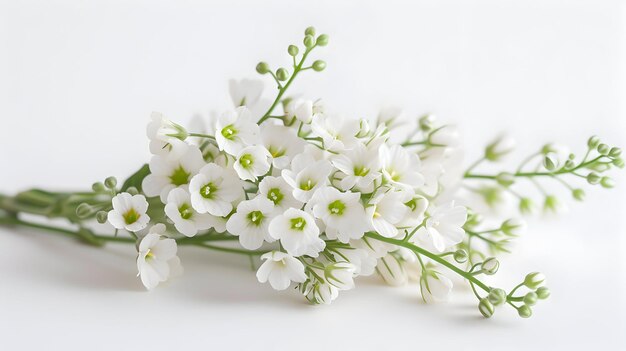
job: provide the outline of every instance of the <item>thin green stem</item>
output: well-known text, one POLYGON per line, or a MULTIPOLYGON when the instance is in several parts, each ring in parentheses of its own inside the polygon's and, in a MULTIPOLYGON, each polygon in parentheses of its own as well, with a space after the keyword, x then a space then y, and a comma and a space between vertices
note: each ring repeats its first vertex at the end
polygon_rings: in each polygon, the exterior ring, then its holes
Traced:
MULTIPOLYGON (((513 173, 513 176, 518 177, 525 177, 529 178, 546 176, 553 177, 557 175, 566 174, 570 173, 575 174, 574 172, 579 169, 588 166, 601 159, 606 156, 601 155, 589 161, 581 163, 575 167, 571 169, 562 168, 556 171, 552 172, 517 172, 513 173)), ((486 179, 495 180, 498 175, 476 174, 466 173, 464 177, 470 179, 486 179)))
POLYGON ((188 136, 195 137, 206 138, 210 139, 215 140, 215 137, 207 134, 199 133, 188 133, 188 136))

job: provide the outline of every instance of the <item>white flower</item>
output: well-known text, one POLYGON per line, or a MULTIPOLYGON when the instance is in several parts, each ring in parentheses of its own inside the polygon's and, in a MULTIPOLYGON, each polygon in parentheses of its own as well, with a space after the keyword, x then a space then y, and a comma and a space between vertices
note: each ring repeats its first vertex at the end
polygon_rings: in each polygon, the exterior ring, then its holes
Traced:
POLYGON ((254 146, 249 146, 241 149, 236 158, 234 165, 235 170, 241 179, 256 181, 257 177, 264 175, 269 171, 271 164, 269 160, 271 157, 270 153, 263 146, 258 145, 254 146))
POLYGON ((320 233, 314 218, 309 214, 301 210, 290 208, 282 214, 277 216, 270 222, 269 231, 271 237, 278 240, 289 254, 293 256, 298 256, 307 255, 313 257, 317 257, 319 252, 325 248, 325 241, 318 237, 320 233))
POLYGON ((285 253, 277 251, 272 251, 261 256, 261 259, 266 261, 258 268, 256 275, 259 282, 264 283, 268 281, 274 290, 284 290, 289 287, 290 283, 292 282, 303 283, 306 279, 304 265, 297 259, 285 253))
POLYGON ((366 212, 372 228, 381 235, 390 238, 397 236, 398 232, 396 225, 400 223, 405 217, 410 209, 405 204, 409 199, 406 192, 396 191, 381 192, 375 194, 366 208, 366 212))
POLYGON ((419 195, 412 197, 409 201, 405 202, 405 206, 407 206, 408 210, 404 218, 398 225, 400 227, 405 227, 412 228, 417 226, 422 223, 426 209, 428 208, 429 203, 427 199, 422 196, 419 195))
POLYGON ((291 169, 284 169, 281 174, 284 179, 293 189, 293 195, 298 201, 306 202, 310 199, 316 189, 328 183, 328 178, 333 168, 329 161, 325 160, 314 160, 312 156, 308 153, 304 153, 295 157, 292 161, 291 169))
POLYGON ((442 274, 433 271, 429 271, 422 275, 420 282, 420 287, 423 300, 427 303, 440 302, 444 302, 448 300, 453 284, 451 280, 442 274))
POLYGON ((119 194, 112 198, 112 210, 108 212, 108 221, 117 229, 124 229, 131 232, 136 232, 146 227, 150 220, 150 218, 146 213, 148 206, 146 199, 143 195, 132 195, 125 192, 119 194))
POLYGON ((259 184, 259 196, 265 197, 273 202, 275 206, 275 210, 281 213, 291 207, 298 208, 302 207, 302 202, 295 199, 292 193, 293 191, 290 185, 281 177, 266 176, 259 184))
MULTIPOLYGON (((366 237, 356 240, 350 240, 350 246, 357 249, 361 249, 367 252, 367 256, 373 257, 377 259, 386 256, 390 252, 398 248, 394 245, 377 240, 373 239, 369 239, 366 237)), ((376 266, 376 264, 373 265, 376 266)))
POLYGON ((264 87, 263 81, 256 79, 247 79, 237 80, 231 79, 229 82, 229 90, 233 103, 235 107, 246 106, 251 109, 253 108, 260 98, 264 87))
POLYGON ((326 281, 340 290, 349 290, 354 288, 354 284, 355 266, 348 262, 338 262, 327 265, 324 270, 324 276, 326 281))
POLYGON ((326 226, 326 234, 329 239, 337 239, 344 243, 348 242, 352 239, 360 239, 368 228, 365 211, 360 200, 360 193, 346 192, 341 192, 335 188, 326 186, 318 189, 313 196, 309 204, 312 205, 312 211, 315 217, 320 218, 326 226))
POLYGON ((164 210, 168 218, 173 221, 177 231, 188 237, 196 235, 199 230, 205 230, 220 224, 216 224, 219 220, 209 214, 202 214, 195 212, 192 206, 189 193, 187 191, 178 188, 171 191, 167 198, 167 203, 164 210))
POLYGON ((199 147, 185 144, 184 149, 180 157, 170 154, 166 156, 158 155, 152 156, 149 164, 150 174, 145 177, 142 183, 143 192, 149 197, 160 196, 161 200, 164 204, 171 189, 178 188, 187 189, 190 180, 205 164, 199 147))
POLYGON ((310 302, 318 304, 324 304, 328 305, 338 297, 339 291, 336 287, 332 285, 325 282, 316 281, 315 283, 307 286, 303 293, 307 298, 310 302))
POLYGON ((424 184, 424 177, 419 173, 420 165, 420 159, 416 154, 410 153, 400 145, 394 145, 389 147, 385 144, 380 147, 379 152, 384 177, 392 184, 398 187, 412 191, 424 184))
POLYGON ((251 250, 257 249, 262 246, 264 241, 271 242, 275 240, 269 234, 268 228, 271 220, 274 209, 274 203, 263 196, 258 196, 251 200, 240 202, 237 208, 237 212, 230 217, 226 225, 228 232, 239 237, 239 241, 244 248, 251 250))
POLYGON ((251 113, 246 107, 240 107, 233 111, 228 111, 219 116, 216 122, 215 136, 219 149, 224 151, 232 155, 237 155, 245 146, 257 144, 259 139, 259 127, 253 119, 251 113))
POLYGON ((339 183, 339 187, 343 190, 349 190, 356 186, 357 190, 367 193, 373 192, 374 186, 374 181, 380 177, 380 164, 377 150, 369 149, 363 144, 359 143, 353 148, 335 156, 331 160, 332 164, 343 173, 343 177, 339 183))
POLYGON ((467 218, 467 209, 462 206, 455 206, 454 201, 452 201, 434 209, 430 213, 430 217, 426 219, 425 226, 419 229, 414 237, 419 243, 435 250, 439 252, 443 252, 447 249, 461 242, 465 233, 463 226, 467 218))
POLYGON ((399 107, 389 106, 380 110, 377 120, 377 125, 383 125, 389 130, 391 130, 402 125, 403 116, 403 112, 399 107))
POLYGON ((314 113, 314 105, 313 101, 309 100, 301 99, 295 99, 290 101, 285 108, 286 116, 290 119, 294 117, 300 121, 306 124, 310 123, 313 117, 314 113))
POLYGON ((401 259, 392 253, 390 253, 380 259, 376 267, 376 271, 379 273, 386 283, 390 285, 395 286, 405 285, 408 281, 408 274, 403 265, 401 259))
POLYGON ((368 250, 354 247, 347 248, 333 248, 332 251, 333 257, 338 261, 348 262, 354 265, 355 269, 355 274, 361 276, 368 276, 373 273, 377 263, 377 258, 375 254, 369 252, 368 250))
POLYGON ((289 167, 291 160, 294 156, 303 152, 306 143, 296 135, 292 128, 289 128, 284 126, 272 124, 266 122, 261 127, 261 135, 262 143, 272 156, 272 162, 275 168, 282 169, 289 167))
POLYGON ((429 137, 429 140, 432 144, 440 146, 458 146, 460 137, 457 127, 453 125, 445 125, 438 128, 431 133, 429 137))
POLYGON ((155 155, 165 155, 172 152, 178 155, 184 150, 185 143, 183 141, 187 136, 187 131, 181 126, 167 119, 160 113, 156 112, 152 112, 151 116, 151 120, 147 127, 147 135, 150 141, 150 152, 155 155))
POLYGON ((351 148, 356 144, 357 140, 356 136, 360 128, 359 120, 349 120, 345 119, 339 115, 334 116, 324 115, 319 115, 314 118, 311 124, 311 129, 314 135, 322 138, 324 149, 336 152, 351 148))
POLYGON ((182 267, 179 259, 176 255, 177 247, 175 240, 166 238, 162 235, 165 231, 165 226, 162 224, 157 224, 151 228, 148 234, 142 238, 138 246, 137 268, 143 284, 149 291, 160 283, 165 281, 170 277, 182 274, 182 267))
POLYGON ((492 161, 500 161, 503 157, 511 152, 515 148, 516 144, 515 140, 513 138, 506 136, 500 136, 494 141, 486 147, 485 152, 485 159, 492 161))
POLYGON ((232 202, 243 196, 243 185, 231 168, 224 168, 213 163, 210 163, 201 168, 198 174, 192 178, 189 187, 191 195, 191 203, 194 209, 199 213, 209 213, 216 216, 226 216, 232 211, 232 202))

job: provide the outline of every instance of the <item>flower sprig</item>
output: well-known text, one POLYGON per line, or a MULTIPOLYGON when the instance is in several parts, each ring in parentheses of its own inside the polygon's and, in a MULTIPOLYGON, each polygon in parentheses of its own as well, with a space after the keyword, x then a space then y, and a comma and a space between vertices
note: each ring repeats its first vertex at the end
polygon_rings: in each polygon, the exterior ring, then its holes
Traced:
MULTIPOLYGON (((466 181, 482 180, 496 184, 476 190, 492 201, 502 189, 518 194, 512 187, 518 179, 528 179, 542 192, 546 190, 536 179, 552 177, 572 191, 577 200, 584 194, 561 178, 566 175, 584 178, 590 183, 612 188, 614 182, 603 173, 614 167, 623 167, 620 150, 601 143, 596 137, 589 140, 587 153, 579 160, 571 154, 562 159, 557 148, 549 144, 522 162, 516 171, 493 174, 473 173, 482 162, 499 160, 511 150, 512 142, 502 137, 487 147, 484 155, 465 172, 460 167, 458 133, 455 127, 442 124, 431 114, 406 123, 400 111, 389 108, 375 118, 352 119, 329 112, 320 99, 294 99, 285 95, 297 76, 305 70, 323 71, 327 65, 323 60, 306 61, 313 49, 328 45, 329 37, 309 26, 304 33, 303 48, 290 44, 287 49, 293 66, 273 69, 263 61, 256 66, 257 73, 271 76, 278 90, 270 107, 262 113, 257 112, 264 82, 255 80, 230 81, 233 108, 205 120, 206 125, 189 130, 158 113, 153 113, 147 129, 151 159, 121 184, 112 176, 82 192, 51 192, 34 188, 11 196, 0 195, 0 225, 31 227, 69 236, 98 247, 110 242, 134 244, 137 250, 136 268, 147 290, 183 272, 178 255, 178 246, 192 246, 248 257, 258 280, 279 291, 294 286, 312 304, 330 304, 343 291, 354 289, 358 277, 377 274, 391 286, 415 282, 425 303, 447 301, 454 284, 448 276, 457 275, 472 288, 481 315, 491 317, 498 306, 509 305, 524 319, 532 315, 531 307, 549 296, 542 273, 531 273, 509 291, 488 284, 485 277, 496 274, 501 266, 495 255, 510 251, 509 244, 526 227, 522 221, 512 218, 490 227, 480 215, 459 204, 456 190, 466 181), (22 213, 69 220, 66 227, 37 223, 21 217, 22 213), (109 225, 108 235, 92 230, 93 221, 109 225)), ((522 210, 529 206, 527 197, 520 196, 522 210)), ((546 206, 554 207, 554 201, 546 197, 546 206)))

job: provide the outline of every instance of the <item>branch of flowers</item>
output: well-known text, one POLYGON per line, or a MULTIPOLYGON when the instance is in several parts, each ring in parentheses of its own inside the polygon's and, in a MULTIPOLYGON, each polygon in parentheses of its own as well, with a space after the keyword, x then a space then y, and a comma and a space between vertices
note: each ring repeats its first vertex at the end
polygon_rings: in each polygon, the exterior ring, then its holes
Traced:
POLYGON ((282 97, 295 78, 302 69, 302 65, 303 65, 308 55, 318 44, 315 44, 309 48, 307 48, 303 54, 301 59, 299 63, 294 67, 293 73, 284 86, 279 86, 279 91, 275 99, 272 104, 263 116, 259 120, 256 124, 262 124, 266 120, 270 118, 270 116, 277 105, 281 100, 282 97))
MULTIPOLYGON (((553 172, 516 172, 511 174, 515 177, 524 177, 529 178, 546 176, 553 177, 557 175, 566 174, 571 173, 576 175, 574 172, 579 169, 583 168, 592 164, 608 156, 604 155, 600 155, 590 161, 582 162, 574 168, 568 169, 563 167, 553 172)), ((463 178, 470 179, 485 179, 496 180, 497 175, 476 174, 466 173, 463 178)))
POLYGON ((399 240, 385 237, 373 232, 367 232, 365 236, 376 240, 385 242, 406 248, 418 254, 420 254, 442 265, 466 279, 482 289, 486 292, 490 292, 491 288, 478 279, 472 274, 461 269, 450 262, 431 252, 413 244, 399 240))

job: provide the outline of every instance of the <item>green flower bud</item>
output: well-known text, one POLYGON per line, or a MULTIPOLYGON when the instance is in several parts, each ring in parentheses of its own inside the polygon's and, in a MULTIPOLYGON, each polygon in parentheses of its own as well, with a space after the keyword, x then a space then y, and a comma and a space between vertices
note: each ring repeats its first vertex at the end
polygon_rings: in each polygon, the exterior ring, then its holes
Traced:
POLYGON ((507 294, 504 290, 499 288, 495 288, 490 291, 487 298, 494 306, 497 306, 502 304, 506 302, 507 298, 507 294))
POLYGON ((463 263, 467 261, 468 259, 468 252, 462 249, 458 249, 460 250, 455 251, 453 255, 454 260, 459 263, 463 263))
POLYGON ((481 269, 484 273, 488 275, 492 275, 494 274, 498 271, 499 267, 499 261, 494 257, 490 257, 481 264, 481 269))
POLYGON ((419 116, 418 122, 420 130, 427 132, 431 131, 435 126, 436 117, 434 115, 430 114, 426 114, 420 117, 419 116))
POLYGON ((496 176, 496 180, 498 184, 502 185, 504 187, 508 187, 514 183, 515 182, 515 178, 513 174, 511 173, 505 172, 501 172, 496 176))
POLYGON ((325 46, 327 45, 329 40, 329 36, 326 34, 322 34, 317 38, 316 43, 319 46, 325 46))
POLYGON ((561 206, 559 199, 556 196, 552 195, 548 195, 545 197, 544 204, 544 210, 547 211, 557 212, 561 206))
POLYGON ((521 213, 526 214, 530 214, 534 212, 535 208, 534 202, 529 198, 524 197, 520 199, 519 205, 519 209, 521 213))
POLYGON ((485 158, 490 161, 498 161, 507 154, 513 150, 515 146, 515 142, 512 138, 504 137, 500 137, 487 146, 485 150, 485 158))
POLYGON ((573 169, 576 165, 574 161, 568 159, 565 163, 564 166, 564 168, 569 170, 573 169))
POLYGON ((131 195, 137 195, 139 192, 137 188, 135 187, 130 187, 125 191, 131 195))
POLYGON ((528 318, 532 316, 532 311, 530 307, 526 305, 522 305, 518 310, 518 313, 520 317, 524 318, 528 318))
POLYGON ((312 67, 316 72, 320 72, 324 70, 326 67, 326 62, 322 60, 317 60, 313 62, 312 67))
POLYGON ((77 216, 78 217, 82 219, 88 217, 94 213, 94 208, 90 205, 86 203, 80 203, 76 208, 75 212, 77 216))
POLYGON ((619 168, 624 168, 624 163, 623 159, 619 158, 615 158, 612 162, 614 166, 618 167, 619 168))
POLYGON ((589 148, 592 149, 596 148, 599 145, 600 141, 599 137, 595 136, 593 136, 589 138, 587 143, 589 148))
POLYGON ((597 146, 597 150, 600 154, 604 155, 608 155, 608 154, 610 150, 608 145, 603 143, 597 146))
POLYGON ((525 277, 524 281, 524 285, 529 288, 534 290, 544 285, 546 280, 545 276, 541 273, 537 272, 532 272, 534 273, 530 273, 525 277))
POLYGON ((621 149, 617 147, 614 147, 610 149, 609 154, 608 152, 609 157, 613 158, 617 158, 617 157, 621 156, 622 151, 621 149))
POLYGON ((106 189, 105 185, 101 182, 97 182, 92 184, 92 190, 97 193, 104 192, 106 191, 106 189))
POLYGON ((488 298, 482 298, 479 303, 478 308, 480 312, 485 318, 489 318, 494 314, 495 310, 494 306, 493 305, 489 300, 488 298))
POLYGON ((481 214, 472 212, 471 211, 468 215, 467 220, 465 224, 470 227, 473 227, 478 225, 482 223, 484 219, 484 218, 481 214))
POLYGON ((288 54, 295 57, 299 52, 299 48, 297 46, 293 45, 289 45, 288 48, 288 54))
POLYGON ((98 211, 96 214, 96 219, 98 223, 102 224, 107 222, 108 218, 108 213, 105 211, 98 211))
POLYGON ((315 44, 315 42, 313 36, 309 35, 306 35, 303 41, 304 44, 306 48, 312 48, 315 44))
POLYGON ((284 68, 279 68, 276 72, 276 76, 279 81, 286 81, 289 77, 289 72, 284 68))
POLYGON ((601 178, 600 183, 603 188, 613 188, 615 185, 614 181, 609 177, 607 176, 605 176, 601 178))
POLYGON ((524 304, 529 306, 533 306, 537 303, 538 299, 538 295, 534 292, 530 292, 526 294, 523 299, 524 304))
POLYGON ((573 190, 572 191, 572 195, 574 198, 575 199, 579 201, 583 201, 586 195, 583 189, 575 189, 573 190))
POLYGON ((259 62, 256 67, 256 70, 258 73, 263 75, 268 73, 270 70, 269 65, 265 62, 259 62))
POLYGON ((537 296, 538 298, 543 300, 548 298, 549 297, 551 293, 549 289, 546 287, 539 287, 536 291, 537 296))
POLYGON ((114 177, 109 177, 105 179, 104 184, 108 189, 115 189, 115 188, 117 184, 117 179, 114 177))
POLYGON ((598 174, 594 172, 590 172, 587 176, 587 179, 588 183, 594 185, 599 183, 601 179, 601 178, 598 174))
POLYGON ((312 26, 310 26, 305 29, 305 35, 315 36, 316 31, 314 27, 312 26))
POLYGON ((549 171, 551 171, 555 170, 558 166, 558 160, 555 154, 551 153, 548 153, 544 158, 543 163, 544 167, 549 171))
POLYGON ((522 234, 526 228, 526 223, 520 219, 512 218, 502 223, 500 230, 505 234, 507 235, 514 236, 518 236, 522 234))

